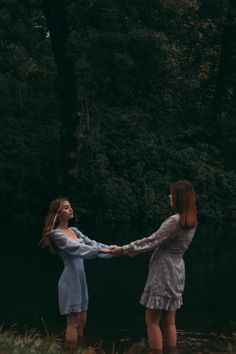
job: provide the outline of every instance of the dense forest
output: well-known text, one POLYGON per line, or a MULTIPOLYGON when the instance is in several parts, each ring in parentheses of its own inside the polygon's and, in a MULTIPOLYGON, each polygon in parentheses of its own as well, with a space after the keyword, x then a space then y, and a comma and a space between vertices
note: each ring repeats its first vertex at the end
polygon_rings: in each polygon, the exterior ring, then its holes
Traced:
POLYGON ((62 194, 70 198, 81 223, 98 227, 127 227, 147 225, 154 226, 169 213, 168 198, 170 184, 179 178, 190 179, 196 188, 199 215, 202 220, 223 221, 234 220, 236 216, 236 116, 236 7, 234 1, 182 0, 76 0, 1 0, 0 15, 1 40, 0 69, 1 111, 0 130, 1 140, 0 163, 0 192, 2 203, 3 229, 17 230, 26 235, 34 228, 40 228, 48 204, 51 199, 62 194))

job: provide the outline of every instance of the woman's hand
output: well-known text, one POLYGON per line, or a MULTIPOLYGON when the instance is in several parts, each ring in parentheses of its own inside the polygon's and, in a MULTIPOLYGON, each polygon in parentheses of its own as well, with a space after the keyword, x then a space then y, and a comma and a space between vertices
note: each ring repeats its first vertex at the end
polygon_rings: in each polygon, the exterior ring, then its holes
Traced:
POLYGON ((100 247, 100 253, 112 253, 112 249, 106 247, 102 247, 101 249, 100 247))
POLYGON ((122 254, 123 254, 124 250, 123 252, 123 247, 121 246, 117 246, 111 250, 112 254, 117 254, 115 255, 122 254))

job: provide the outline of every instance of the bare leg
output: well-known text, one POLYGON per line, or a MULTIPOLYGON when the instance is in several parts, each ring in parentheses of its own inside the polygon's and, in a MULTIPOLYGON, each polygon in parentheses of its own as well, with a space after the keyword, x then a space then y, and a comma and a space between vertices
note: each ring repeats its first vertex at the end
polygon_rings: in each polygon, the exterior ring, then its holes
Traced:
POLYGON ((77 337, 80 338, 83 336, 84 329, 86 324, 87 316, 87 311, 81 311, 78 315, 78 322, 77 333, 77 337))
POLYGON ((153 350, 157 350, 161 353, 163 345, 163 339, 161 330, 160 325, 160 323, 162 311, 157 309, 150 309, 146 308, 145 318, 147 329, 149 346, 150 348, 150 352, 156 352, 153 350))
POLYGON ((78 313, 72 313, 67 315, 67 324, 65 336, 65 344, 71 347, 76 347, 77 345, 77 337, 78 319, 78 313))
POLYGON ((162 318, 162 324, 164 340, 165 345, 167 354, 168 353, 175 353, 176 349, 177 341, 177 334, 176 329, 175 318, 176 312, 174 311, 163 311, 162 318))

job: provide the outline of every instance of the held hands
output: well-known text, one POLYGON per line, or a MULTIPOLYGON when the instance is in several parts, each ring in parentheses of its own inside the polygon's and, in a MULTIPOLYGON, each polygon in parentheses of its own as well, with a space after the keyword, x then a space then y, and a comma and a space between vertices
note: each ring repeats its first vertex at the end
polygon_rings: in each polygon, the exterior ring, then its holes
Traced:
MULTIPOLYGON (((122 246, 109 246, 109 248, 107 247, 103 247, 100 249, 100 253, 115 255, 119 255, 124 254, 124 250, 122 246)), ((129 252, 125 255, 127 256, 132 257, 134 257, 138 255, 138 252, 129 252)))
POLYGON ((98 254, 98 258, 107 259, 113 258, 115 256, 112 253, 112 249, 117 246, 113 245, 109 246, 103 245, 103 247, 101 247, 98 254))
POLYGON ((113 247, 109 247, 111 248, 106 247, 102 247, 100 250, 101 253, 110 253, 114 255, 122 254, 123 252, 123 248, 120 246, 115 246, 113 247))
MULTIPOLYGON (((112 249, 112 254, 113 254, 117 255, 124 254, 124 250, 122 246, 116 246, 116 247, 112 249)), ((129 252, 124 255, 131 257, 134 257, 138 255, 138 252, 130 251, 129 252)))
POLYGON ((100 247, 100 252, 103 253, 112 253, 112 249, 111 248, 103 247, 101 249, 100 247))
POLYGON ((117 246, 115 247, 111 250, 112 254, 117 255, 123 254, 124 250, 123 252, 123 247, 121 246, 117 246))

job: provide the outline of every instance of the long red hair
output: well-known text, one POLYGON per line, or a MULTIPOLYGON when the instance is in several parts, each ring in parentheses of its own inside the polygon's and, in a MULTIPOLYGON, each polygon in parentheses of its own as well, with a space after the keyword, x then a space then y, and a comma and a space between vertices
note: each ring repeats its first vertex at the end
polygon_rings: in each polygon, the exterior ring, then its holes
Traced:
POLYGON ((180 180, 171 185, 171 191, 173 204, 173 208, 176 212, 180 214, 180 219, 179 223, 183 228, 187 228, 196 227, 198 223, 197 219, 196 196, 194 189, 192 185, 189 181, 185 180, 180 180))
POLYGON ((62 208, 65 201, 69 201, 67 200, 69 199, 60 197, 54 200, 50 203, 48 211, 46 216, 45 219, 44 225, 42 238, 40 242, 40 244, 44 247, 48 247, 51 252, 54 252, 54 250, 50 236, 51 231, 58 226, 59 222, 59 218, 58 217, 59 213, 62 208))

